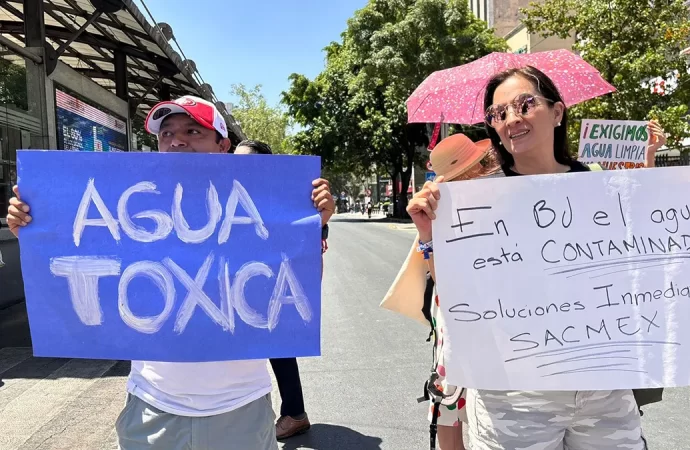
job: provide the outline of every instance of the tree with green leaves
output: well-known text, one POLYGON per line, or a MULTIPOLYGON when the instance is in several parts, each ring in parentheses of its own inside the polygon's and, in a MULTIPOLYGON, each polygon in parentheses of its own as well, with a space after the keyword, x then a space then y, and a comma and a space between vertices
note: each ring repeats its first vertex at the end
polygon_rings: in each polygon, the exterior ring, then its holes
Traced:
POLYGON ((145 124, 145 118, 138 114, 131 115, 132 125, 132 132, 136 135, 137 147, 140 148, 143 146, 147 146, 154 151, 158 151, 158 140, 156 135, 151 134, 146 131, 145 124))
MULTIPOLYGON (((576 42, 573 49, 600 71, 603 77, 617 88, 617 92, 573 107, 569 112, 572 118, 636 120, 657 119, 670 135, 669 142, 675 144, 690 135, 688 127, 688 107, 690 100, 690 80, 688 60, 679 53, 689 45, 690 29, 689 12, 684 0, 546 0, 541 3, 533 3, 521 12, 525 15, 523 22, 529 31, 543 36, 576 37, 576 42)), ((579 123, 571 131, 572 142, 577 142, 579 134, 579 123)))
POLYGON ((325 166, 333 170, 351 171, 358 174, 375 172, 401 182, 404 192, 398 192, 398 182, 393 183, 397 214, 402 215, 407 202, 406 191, 414 165, 423 162, 419 149, 427 146, 431 128, 426 124, 407 124, 406 100, 418 85, 432 72, 468 63, 489 53, 506 49, 505 43, 471 13, 466 0, 372 0, 351 18, 340 42, 334 42, 326 47, 326 68, 313 80, 295 73, 290 77, 291 88, 282 95, 289 113, 304 129, 291 139, 295 149, 302 153, 321 155, 325 166))
POLYGON ((257 85, 252 89, 247 89, 243 84, 233 85, 231 93, 238 99, 230 108, 233 115, 248 138, 267 143, 275 153, 291 153, 287 134, 291 124, 290 118, 280 105, 274 106, 269 105, 261 90, 261 86, 257 85))
POLYGON ((24 65, 15 64, 5 59, 0 58, 0 104, 7 105, 12 105, 22 110, 28 110, 26 71, 24 65))

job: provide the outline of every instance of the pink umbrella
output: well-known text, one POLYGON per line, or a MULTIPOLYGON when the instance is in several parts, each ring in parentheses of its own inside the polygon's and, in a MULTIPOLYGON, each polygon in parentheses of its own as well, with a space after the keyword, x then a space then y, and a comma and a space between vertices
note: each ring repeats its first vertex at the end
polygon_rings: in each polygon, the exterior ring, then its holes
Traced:
POLYGON ((408 123, 435 123, 476 124, 484 121, 484 110, 483 103, 486 84, 493 75, 508 69, 530 65, 542 71, 552 79, 558 88, 568 107, 615 91, 614 87, 603 79, 598 71, 580 57, 566 49, 529 54, 493 53, 465 65, 435 72, 424 80, 407 100, 408 123))

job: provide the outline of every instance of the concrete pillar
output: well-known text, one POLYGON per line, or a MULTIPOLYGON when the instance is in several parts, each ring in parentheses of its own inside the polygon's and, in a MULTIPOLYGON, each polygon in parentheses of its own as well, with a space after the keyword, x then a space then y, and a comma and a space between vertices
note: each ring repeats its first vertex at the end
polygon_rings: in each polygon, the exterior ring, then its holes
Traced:
POLYGON ((114 53, 114 61, 115 81, 116 95, 121 99, 127 101, 129 100, 128 78, 127 63, 127 58, 124 52, 117 50, 114 53))
POLYGON ((166 83, 161 83, 161 85, 159 89, 159 100, 162 101, 169 101, 173 98, 171 98, 170 86, 166 83))
MULTIPOLYGON (((48 108, 45 95, 47 77, 44 64, 37 64, 25 57, 26 65, 28 113, 41 121, 42 129, 41 136, 32 136, 31 143, 32 148, 49 148, 48 115, 48 108)), ((45 59, 44 45, 45 41, 45 33, 43 0, 23 0, 23 7, 25 19, 24 25, 25 29, 25 40, 26 50, 45 59)))

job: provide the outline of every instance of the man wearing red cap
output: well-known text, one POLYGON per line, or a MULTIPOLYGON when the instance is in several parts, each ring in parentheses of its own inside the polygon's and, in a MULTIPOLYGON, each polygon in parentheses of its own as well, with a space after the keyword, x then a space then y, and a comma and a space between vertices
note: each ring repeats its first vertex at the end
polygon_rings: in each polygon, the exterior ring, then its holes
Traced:
MULTIPOLYGON (((143 361, 133 361, 127 385, 127 402, 115 425, 121 450, 224 450, 230 448, 260 450, 277 450, 275 418, 270 397, 272 388, 266 360, 248 360, 193 363, 178 363, 143 361)), ((227 153, 231 146, 225 121, 213 104, 200 98, 186 96, 171 102, 161 102, 152 109, 146 120, 146 130, 158 136, 159 152, 227 153)), ((324 226, 333 214, 335 206, 328 181, 319 178, 313 182, 312 201, 319 212, 324 226)), ((20 228, 30 223, 29 205, 21 201, 18 189, 14 186, 16 197, 11 199, 7 218, 8 226, 17 236, 20 228)))

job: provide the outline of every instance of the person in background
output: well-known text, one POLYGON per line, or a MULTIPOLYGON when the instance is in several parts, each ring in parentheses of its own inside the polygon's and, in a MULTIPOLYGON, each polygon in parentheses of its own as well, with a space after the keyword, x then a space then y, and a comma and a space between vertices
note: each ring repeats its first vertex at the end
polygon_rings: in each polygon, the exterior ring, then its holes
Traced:
MULTIPOLYGON (((467 394, 469 448, 480 450, 504 450, 527 449, 553 450, 566 448, 570 450, 645 450, 647 445, 642 435, 639 409, 631 389, 595 391, 494 391, 470 389, 467 394)), ((508 176, 586 172, 590 170, 588 166, 574 160, 570 152, 567 137, 568 116, 564 101, 552 80, 537 68, 529 67, 508 70, 493 76, 487 85, 484 99, 485 113, 485 125, 493 146, 498 152, 503 173, 508 176)), ((416 194, 407 209, 420 234, 420 243, 429 259, 430 270, 434 273, 432 234, 432 221, 441 195, 437 183, 428 181, 422 190, 416 194)), ((507 282, 498 278, 495 282, 507 282)))
MULTIPOLYGON (((281 398, 281 405, 280 416, 276 423, 276 438, 281 440, 307 432, 311 426, 305 408, 303 394, 298 365, 296 358, 274 358, 269 360, 275 375, 281 398)), ((239 143, 233 154, 260 154, 269 155, 273 153, 268 144, 254 140, 246 140, 239 143)))
MULTIPOLYGON (((463 423, 467 423, 465 389, 448 384, 446 380, 446 370, 443 353, 444 345, 445 322, 441 313, 439 298, 436 291, 434 278, 429 273, 429 265, 417 248, 419 244, 419 236, 417 236, 409 253, 395 280, 381 304, 382 307, 398 312, 431 327, 430 339, 434 344, 433 358, 430 378, 426 385, 430 404, 428 418, 431 424, 431 434, 432 442, 437 437, 440 450, 464 450, 463 433, 463 423)), ((439 181, 451 182, 475 179, 494 175, 500 173, 500 165, 488 139, 475 143, 463 134, 455 134, 441 141, 433 150, 430 157, 432 165, 439 181)))
MULTIPOLYGON (((178 363, 151 361, 133 361, 127 385, 128 394, 126 404, 115 424, 120 450, 225 450, 229 448, 260 450, 277 450, 275 419, 270 396, 272 390, 270 377, 265 360, 226 361, 195 363, 178 363)), ((158 136, 159 152, 214 153, 227 153, 231 146, 225 121, 213 104, 197 97, 185 96, 173 101, 161 102, 152 108, 144 124, 148 132, 158 136)), ((327 179, 314 180, 311 199, 321 216, 322 225, 326 225, 334 210, 334 202, 327 179)), ((11 231, 18 236, 21 228, 31 224, 30 206, 21 200, 19 189, 14 186, 15 197, 11 199, 7 219, 11 231)))
POLYGON ((255 140, 244 140, 238 144, 232 153, 238 155, 256 154, 269 155, 273 154, 271 147, 267 144, 263 142, 255 140))

